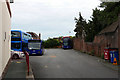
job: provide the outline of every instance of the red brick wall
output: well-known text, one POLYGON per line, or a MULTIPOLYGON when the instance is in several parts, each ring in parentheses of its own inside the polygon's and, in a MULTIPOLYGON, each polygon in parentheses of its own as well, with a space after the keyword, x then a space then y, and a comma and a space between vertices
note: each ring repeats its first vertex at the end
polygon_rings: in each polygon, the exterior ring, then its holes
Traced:
POLYGON ((80 47, 81 43, 80 45, 80 39, 78 38, 74 38, 73 43, 74 41, 73 46, 75 50, 81 50, 80 47))
POLYGON ((101 37, 99 37, 97 38, 96 36, 96 43, 92 42, 84 42, 84 40, 76 38, 75 37, 73 43, 74 41, 74 47, 72 47, 76 50, 78 50, 89 53, 90 52, 93 50, 95 51, 95 55, 97 56, 101 56, 102 53, 104 53, 105 43, 105 41, 104 41, 99 44, 97 43, 100 42, 99 39, 101 39, 101 37), (98 38, 98 42, 97 41, 98 38))
MULTIPOLYGON (((109 44, 111 45, 108 47, 115 48, 119 48, 117 47, 118 45, 117 46, 118 42, 114 42, 117 40, 115 39, 118 39, 118 37, 114 37, 113 39, 113 36, 118 36, 118 34, 116 34, 117 30, 114 34, 103 35, 99 35, 95 36, 95 37, 94 41, 90 43, 91 42, 86 42, 82 39, 78 38, 74 38, 74 49, 89 53, 90 52, 93 50, 95 51, 95 55, 97 56, 101 56, 104 52, 104 48, 107 47, 108 43, 109 44)), ((120 41, 120 40, 120 39, 118 40, 117 41, 118 41, 120 41)), ((120 44, 120 42, 119 42, 119 46, 120 44)))
POLYGON ((87 43, 86 41, 86 46, 87 50, 85 51, 90 52, 93 50, 93 44, 91 43, 87 43))
POLYGON ((92 51, 93 49, 95 51, 95 55, 97 56, 101 56, 104 52, 104 48, 106 47, 117 48, 119 49, 119 63, 120 61, 120 14, 119 17, 119 25, 117 30, 113 33, 104 34, 100 35, 96 35, 93 42, 89 43, 84 41, 84 40, 79 38, 78 40, 78 38, 74 38, 74 42, 73 40, 74 44, 74 47, 73 48, 77 50, 84 51, 82 52, 87 52, 87 53, 92 51))

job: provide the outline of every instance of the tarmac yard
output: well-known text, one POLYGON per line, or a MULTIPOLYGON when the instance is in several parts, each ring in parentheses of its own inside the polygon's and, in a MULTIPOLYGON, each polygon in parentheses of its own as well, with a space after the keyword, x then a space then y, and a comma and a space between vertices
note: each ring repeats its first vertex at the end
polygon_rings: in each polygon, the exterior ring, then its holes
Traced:
POLYGON ((84 53, 81 53, 77 51, 70 49, 66 50, 62 49, 46 49, 45 52, 46 53, 42 56, 30 56, 30 63, 33 70, 33 71, 35 78, 118 78, 118 71, 116 71, 112 69, 107 67, 101 63, 99 58, 94 56, 89 55, 84 53))

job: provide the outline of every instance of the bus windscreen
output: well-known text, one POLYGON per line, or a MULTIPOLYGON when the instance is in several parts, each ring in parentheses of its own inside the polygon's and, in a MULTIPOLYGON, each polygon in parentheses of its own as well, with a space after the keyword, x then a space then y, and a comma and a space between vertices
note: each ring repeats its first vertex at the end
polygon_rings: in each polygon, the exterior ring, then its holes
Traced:
POLYGON ((29 42, 28 45, 28 49, 33 50, 31 49, 40 50, 40 44, 42 43, 38 42, 29 42))

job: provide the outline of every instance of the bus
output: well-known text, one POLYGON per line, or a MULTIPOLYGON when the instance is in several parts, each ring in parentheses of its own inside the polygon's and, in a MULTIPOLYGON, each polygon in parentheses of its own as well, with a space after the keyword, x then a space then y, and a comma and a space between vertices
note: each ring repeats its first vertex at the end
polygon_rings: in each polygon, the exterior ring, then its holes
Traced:
POLYGON ((11 30, 11 49, 15 51, 22 51, 27 50, 28 40, 33 38, 32 37, 30 34, 23 32, 20 30, 11 30))
POLYGON ((63 41, 62 48, 65 49, 72 49, 73 47, 73 42, 71 38, 69 37, 63 37, 63 41))
POLYGON ((28 40, 28 46, 27 51, 29 54, 30 55, 43 55, 44 53, 44 48, 42 42, 42 40, 28 40))

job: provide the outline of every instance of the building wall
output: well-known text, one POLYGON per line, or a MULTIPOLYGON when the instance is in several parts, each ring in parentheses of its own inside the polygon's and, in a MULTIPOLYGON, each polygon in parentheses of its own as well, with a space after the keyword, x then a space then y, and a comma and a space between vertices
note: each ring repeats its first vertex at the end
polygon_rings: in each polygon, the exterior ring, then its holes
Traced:
POLYGON ((74 42, 73 45, 74 49, 77 50, 81 50, 80 46, 81 48, 80 44, 81 46, 81 42, 80 38, 74 38, 73 41, 74 42))
POLYGON ((118 44, 119 56, 119 65, 120 63, 120 24, 119 22, 118 34, 118 44))
POLYGON ((119 55, 119 65, 120 63, 120 13, 119 15, 119 21, 118 34, 118 43, 119 55))
MULTIPOLYGON (((119 40, 120 42, 120 39, 118 40, 118 28, 117 29, 114 33, 103 34, 101 35, 96 35, 93 42, 86 42, 82 39, 78 38, 74 38, 73 43, 74 41, 74 49, 79 50, 83 52, 89 53, 90 52, 94 50, 95 51, 95 55, 97 56, 101 56, 104 52, 104 48, 108 47, 113 48, 118 48, 118 43, 119 40)), ((119 41, 119 45, 120 43, 119 41)))
POLYGON ((2 73, 2 63, 1 65, 2 61, 2 37, 1 39, 2 35, 1 37, 2 33, 2 17, 1 19, 2 15, 2 4, 1 0, 0 1, 0 77, 2 73))
POLYGON ((118 29, 117 29, 114 35, 114 37, 112 37, 113 41, 112 43, 114 43, 112 46, 116 48, 118 48, 118 29))
POLYGON ((11 46, 10 48, 11 44, 10 36, 11 32, 11 25, 10 14, 8 10, 8 7, 5 0, 4 1, 3 3, 3 0, 0 0, 0 75, 1 77, 2 73, 4 70, 6 66, 6 65, 8 62, 10 58, 10 54, 11 46))

